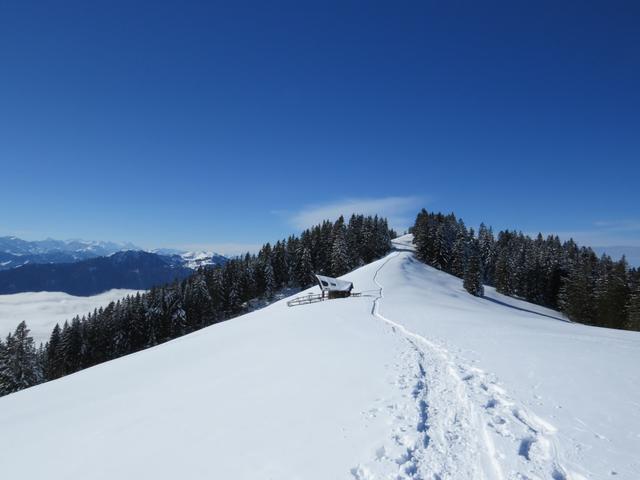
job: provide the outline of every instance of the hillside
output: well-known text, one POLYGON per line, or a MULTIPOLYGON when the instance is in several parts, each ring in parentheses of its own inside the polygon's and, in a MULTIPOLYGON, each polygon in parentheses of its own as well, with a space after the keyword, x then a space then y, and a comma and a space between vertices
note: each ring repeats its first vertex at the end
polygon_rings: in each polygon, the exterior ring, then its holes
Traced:
POLYGON ((638 366, 640 359, 640 334, 571 324, 558 313, 500 295, 488 288, 484 299, 466 294, 460 280, 415 261, 407 237, 396 242, 396 251, 345 276, 364 296, 289 308, 284 301, 178 339, 0 399, 0 463, 7 478, 100 479, 176 478, 303 479, 519 479, 640 478, 640 419, 638 366))

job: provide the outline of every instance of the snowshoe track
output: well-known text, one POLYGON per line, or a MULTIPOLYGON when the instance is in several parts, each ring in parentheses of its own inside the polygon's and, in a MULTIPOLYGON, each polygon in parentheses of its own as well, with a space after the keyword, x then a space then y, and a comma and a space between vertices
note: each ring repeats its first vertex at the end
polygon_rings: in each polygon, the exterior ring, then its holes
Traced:
POLYGON ((356 480, 393 479, 447 480, 504 479, 535 480, 539 479, 568 480, 578 478, 567 473, 561 464, 555 444, 555 428, 515 402, 490 374, 468 364, 438 344, 408 329, 403 325, 380 314, 379 305, 384 296, 384 286, 378 282, 378 275, 385 265, 403 253, 397 252, 388 257, 375 272, 373 280, 380 290, 372 306, 372 315, 389 325, 394 333, 405 339, 406 347, 401 353, 397 367, 397 385, 403 392, 402 397, 405 401, 387 405, 395 413, 390 436, 373 454, 371 460, 352 468, 351 473, 356 480), (519 454, 517 464, 503 465, 501 461, 506 456, 500 451, 510 448, 519 454))

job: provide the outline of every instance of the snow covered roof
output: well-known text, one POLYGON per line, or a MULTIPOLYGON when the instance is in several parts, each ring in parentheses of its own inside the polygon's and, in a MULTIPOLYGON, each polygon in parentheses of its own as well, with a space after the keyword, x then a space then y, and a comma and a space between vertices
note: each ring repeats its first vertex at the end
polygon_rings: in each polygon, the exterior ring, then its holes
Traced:
POLYGON ((323 291, 350 291, 353 287, 353 283, 347 281, 334 278, 326 276, 319 275, 315 275, 318 280, 320 286, 323 291))

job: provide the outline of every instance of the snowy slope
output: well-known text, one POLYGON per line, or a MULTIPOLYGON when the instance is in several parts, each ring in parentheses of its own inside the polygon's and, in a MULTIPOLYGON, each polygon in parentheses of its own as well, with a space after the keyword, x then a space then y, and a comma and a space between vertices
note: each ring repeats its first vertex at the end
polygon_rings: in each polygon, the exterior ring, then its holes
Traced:
POLYGON ((135 295, 138 290, 114 289, 97 295, 86 297, 73 296, 62 292, 31 292, 6 295, 0 295, 0 337, 4 338, 9 332, 13 332, 18 324, 24 320, 31 331, 31 335, 37 344, 48 341, 52 330, 57 322, 62 326, 65 320, 71 320, 74 316, 87 314, 96 308, 105 307, 111 302, 119 300, 129 295, 135 295))
POLYGON ((488 292, 489 299, 474 299, 463 290, 459 280, 418 263, 401 241, 397 251, 346 276, 364 296, 288 308, 285 301, 140 353, 126 357, 0 399, 0 460, 5 478, 114 479, 232 478, 237 479, 521 479, 640 478, 640 384, 638 376, 640 334, 580 326, 563 320, 557 313, 488 292))

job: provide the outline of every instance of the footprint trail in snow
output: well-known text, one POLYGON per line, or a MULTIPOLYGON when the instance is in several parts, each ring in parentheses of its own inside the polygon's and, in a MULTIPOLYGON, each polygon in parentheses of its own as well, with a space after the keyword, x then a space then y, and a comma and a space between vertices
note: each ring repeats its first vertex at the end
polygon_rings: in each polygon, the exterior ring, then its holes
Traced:
POLYGON ((377 278, 387 263, 404 254, 399 252, 387 259, 374 274, 374 281, 381 290, 372 307, 372 315, 389 326, 394 335, 400 336, 405 341, 397 362, 393 367, 392 381, 400 391, 399 396, 391 403, 381 398, 371 412, 387 415, 390 434, 371 454, 370 458, 352 468, 351 473, 356 480, 391 479, 427 479, 431 480, 464 479, 579 480, 580 476, 568 474, 561 464, 555 441, 556 428, 513 400, 495 378, 477 367, 467 364, 439 344, 409 330, 397 321, 380 314, 380 303, 384 297, 384 287, 377 278))

